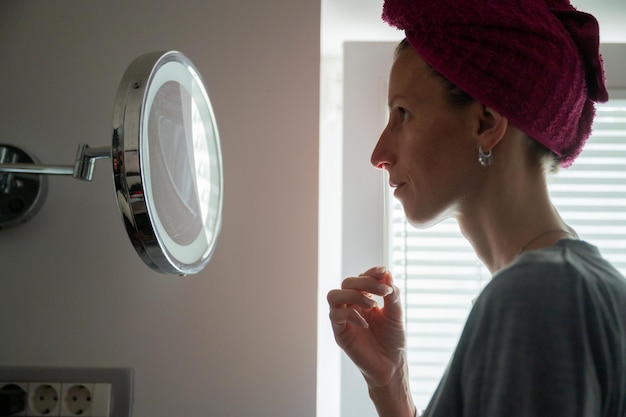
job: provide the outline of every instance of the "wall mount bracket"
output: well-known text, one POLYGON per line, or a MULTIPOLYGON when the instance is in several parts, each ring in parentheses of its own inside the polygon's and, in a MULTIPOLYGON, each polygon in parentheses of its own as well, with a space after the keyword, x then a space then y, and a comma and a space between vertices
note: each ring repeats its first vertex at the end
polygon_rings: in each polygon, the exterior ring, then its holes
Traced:
POLYGON ((100 147, 94 148, 84 144, 79 145, 74 164, 73 166, 42 165, 29 153, 13 145, 0 144, 0 229, 19 225, 31 219, 39 210, 43 204, 47 195, 47 180, 45 175, 70 175, 74 178, 87 181, 92 180, 95 163, 96 159, 111 158, 111 147, 100 147))

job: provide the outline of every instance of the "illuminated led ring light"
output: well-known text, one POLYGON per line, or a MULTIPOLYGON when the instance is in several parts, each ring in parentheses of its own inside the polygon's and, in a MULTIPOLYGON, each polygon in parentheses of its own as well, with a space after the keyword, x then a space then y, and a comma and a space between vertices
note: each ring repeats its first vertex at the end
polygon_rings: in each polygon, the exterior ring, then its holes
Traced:
POLYGON ((223 179, 219 136, 210 100, 197 71, 189 59, 178 51, 143 55, 136 59, 127 70, 119 87, 115 105, 112 156, 117 198, 131 242, 144 262, 157 271, 182 275, 195 273, 201 270, 212 256, 221 227, 223 179))

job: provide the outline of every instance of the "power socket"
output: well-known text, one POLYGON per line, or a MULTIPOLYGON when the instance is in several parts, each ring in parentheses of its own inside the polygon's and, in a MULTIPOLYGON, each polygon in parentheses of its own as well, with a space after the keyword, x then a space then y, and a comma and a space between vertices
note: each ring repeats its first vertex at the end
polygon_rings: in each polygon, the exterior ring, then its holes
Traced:
POLYGON ((61 408, 60 417, 67 417, 84 416, 93 417, 106 417, 110 416, 111 391, 111 384, 103 383, 63 383, 61 391, 61 408))
POLYGON ((2 411, 6 414, 0 414, 0 417, 11 416, 25 416, 25 414, 27 399, 28 384, 23 382, 4 382, 0 381, 0 392, 7 397, 3 398, 5 410, 2 411))
POLYGON ((60 392, 61 384, 52 382, 29 382, 28 385, 26 408, 26 416, 38 417, 39 416, 59 416, 60 408, 60 392))
POLYGON ((14 388, 15 385, 26 392, 24 410, 15 412, 12 416, 38 417, 42 416, 71 417, 83 416, 90 417, 130 417, 132 406, 132 368, 75 368, 53 367, 0 367, 0 381, 9 381, 0 383, 0 390, 4 387, 14 388))
MULTIPOLYGON (((63 384, 62 395, 62 407, 61 416, 73 416, 82 415, 86 416, 91 415, 92 409, 92 394, 93 384, 80 384, 71 383, 67 384, 63 384)), ((110 399, 106 398, 107 406, 110 399)), ((104 416, 108 416, 108 410, 106 415, 104 416)))

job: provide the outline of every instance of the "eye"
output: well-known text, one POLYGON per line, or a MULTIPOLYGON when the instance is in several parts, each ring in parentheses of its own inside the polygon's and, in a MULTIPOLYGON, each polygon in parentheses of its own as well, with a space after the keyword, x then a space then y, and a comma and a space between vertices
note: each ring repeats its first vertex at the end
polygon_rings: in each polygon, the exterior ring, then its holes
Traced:
POLYGON ((399 116, 403 122, 407 120, 409 115, 408 111, 403 107, 397 107, 396 110, 399 116))

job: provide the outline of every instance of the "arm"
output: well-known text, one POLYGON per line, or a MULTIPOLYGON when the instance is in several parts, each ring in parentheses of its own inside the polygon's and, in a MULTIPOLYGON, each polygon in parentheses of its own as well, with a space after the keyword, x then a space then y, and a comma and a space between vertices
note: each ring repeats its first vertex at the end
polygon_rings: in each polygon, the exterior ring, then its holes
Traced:
POLYGON ((340 289, 330 291, 328 295, 331 322, 336 342, 341 347, 360 370, 366 380, 370 395, 381 417, 412 417, 416 415, 415 408, 408 387, 408 375, 405 354, 405 336, 398 288, 393 285, 391 274, 382 267, 371 269, 357 277, 345 278, 340 289), (379 307, 371 297, 372 293, 384 297, 384 307, 379 307))
POLYGON ((383 387, 378 387, 368 384, 369 392, 370 397, 375 405, 379 416, 383 417, 408 416, 412 417, 417 416, 416 409, 413 403, 408 382, 408 368, 404 355, 402 355, 402 366, 398 368, 396 373, 389 384, 383 387))

